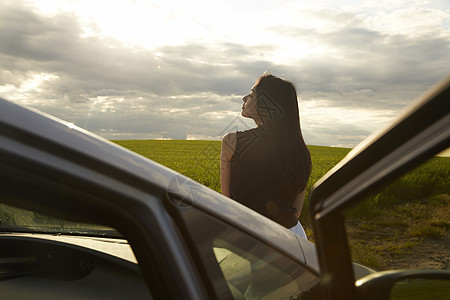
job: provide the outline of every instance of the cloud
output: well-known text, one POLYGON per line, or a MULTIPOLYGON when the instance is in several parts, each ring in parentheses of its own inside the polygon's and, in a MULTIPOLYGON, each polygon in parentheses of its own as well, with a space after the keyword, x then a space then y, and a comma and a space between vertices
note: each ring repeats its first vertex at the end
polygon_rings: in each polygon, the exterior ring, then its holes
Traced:
MULTIPOLYGON (((427 11, 429 17, 436 15, 441 20, 423 24, 417 32, 404 27, 407 17, 418 11, 409 10, 401 13, 402 21, 395 32, 386 31, 386 26, 396 15, 382 14, 383 25, 378 25, 375 15, 367 16, 357 12, 334 9, 323 9, 292 11, 287 23, 277 22, 260 27, 265 38, 256 43, 244 43, 228 39, 207 40, 193 39, 182 43, 159 46, 149 49, 129 44, 99 33, 96 23, 82 24, 79 16, 69 12, 58 12, 48 16, 14 1, 0 6, 0 95, 19 103, 33 106, 109 138, 180 138, 195 137, 216 138, 239 117, 242 96, 248 92, 254 81, 265 70, 292 80, 298 88, 305 137, 312 144, 353 145, 396 114, 406 105, 439 80, 448 75, 450 36, 449 31, 438 24, 448 19, 448 14, 434 10, 427 11), (285 53, 287 58, 274 59, 285 53), (387 117, 376 119, 379 114, 387 117), (366 121, 356 117, 364 116, 366 121)), ((240 119, 240 130, 253 125, 251 121, 240 119)))
POLYGON ((226 61, 225 57, 240 54, 240 59, 245 59, 249 52, 245 48, 229 43, 223 43, 213 48, 209 45, 201 44, 192 44, 177 46, 164 46, 151 51, 146 49, 128 48, 113 39, 98 36, 82 37, 83 31, 74 15, 62 14, 50 18, 19 8, 12 9, 3 9, 1 15, 3 29, 0 33, 0 40, 4 41, 0 44, 1 62, 5 69, 14 73, 15 81, 10 77, 3 76, 1 84, 9 84, 20 85, 20 79, 25 80, 31 72, 55 74, 61 79, 45 85, 47 89, 52 89, 62 94, 83 91, 132 91, 136 90, 163 96, 202 92, 229 93, 240 91, 243 87, 239 79, 249 74, 247 70, 236 68, 240 60, 226 61))
POLYGON ((359 15, 328 9, 311 12, 302 12, 302 16, 307 19, 312 19, 320 17, 322 24, 312 27, 307 25, 299 26, 279 26, 269 27, 268 30, 298 42, 302 42, 325 49, 320 55, 310 55, 292 63, 298 74, 298 81, 301 82, 303 92, 307 98, 320 98, 330 100, 329 104, 349 107, 356 105, 374 109, 385 108, 399 109, 409 103, 419 95, 449 74, 447 66, 450 61, 450 30, 434 28, 433 34, 404 34, 383 32, 372 29, 359 15))
POLYGON ((4 69, 0 84, 13 100, 36 107, 98 133, 109 136, 155 136, 163 138, 186 138, 188 134, 219 137, 221 130, 230 120, 220 118, 220 114, 236 116, 241 106, 240 94, 246 93, 250 88, 254 79, 268 66, 268 62, 246 60, 253 50, 230 42, 218 45, 194 44, 158 47, 153 51, 141 48, 127 48, 114 39, 97 36, 83 37, 83 31, 76 17, 70 14, 59 14, 50 17, 38 14, 21 7, 3 7, 0 17, 7 30, 0 31, 0 40, 7 41, 0 44, 0 60, 4 69))

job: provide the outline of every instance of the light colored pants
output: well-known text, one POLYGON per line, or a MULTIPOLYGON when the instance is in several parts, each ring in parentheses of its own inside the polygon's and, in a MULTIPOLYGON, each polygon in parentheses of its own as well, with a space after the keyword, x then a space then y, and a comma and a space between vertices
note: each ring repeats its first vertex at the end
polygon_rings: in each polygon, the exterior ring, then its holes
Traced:
POLYGON ((302 226, 300 222, 298 220, 298 223, 293 227, 288 229, 301 237, 304 237, 302 238, 307 239, 307 237, 305 231, 302 226))

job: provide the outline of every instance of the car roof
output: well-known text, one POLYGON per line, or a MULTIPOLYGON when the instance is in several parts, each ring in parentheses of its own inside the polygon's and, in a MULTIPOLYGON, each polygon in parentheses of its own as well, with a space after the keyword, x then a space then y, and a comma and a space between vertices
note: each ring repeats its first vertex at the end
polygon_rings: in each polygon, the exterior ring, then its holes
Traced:
POLYGON ((139 186, 148 185, 161 196, 166 195, 174 179, 179 179, 185 183, 184 187, 195 188, 201 192, 201 196, 185 200, 190 201, 194 207, 203 210, 229 224, 250 233, 259 239, 281 250, 309 266, 314 270, 318 272, 318 264, 315 253, 315 245, 299 237, 285 228, 242 205, 168 168, 81 128, 52 116, 31 108, 24 107, 0 98, 0 127, 5 131, 13 132, 14 139, 21 140, 25 143, 37 143, 44 142, 61 148, 63 152, 70 152, 71 157, 77 156, 89 161, 89 168, 102 170, 113 169, 134 179, 129 181, 129 185, 139 181, 139 186))

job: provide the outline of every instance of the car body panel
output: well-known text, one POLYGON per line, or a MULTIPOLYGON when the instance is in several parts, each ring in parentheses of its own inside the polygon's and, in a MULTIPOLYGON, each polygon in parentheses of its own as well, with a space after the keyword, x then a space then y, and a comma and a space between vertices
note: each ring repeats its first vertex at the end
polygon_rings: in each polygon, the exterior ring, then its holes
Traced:
MULTIPOLYGON (((76 129, 69 128, 62 123, 8 102, 1 99, 0 117, 1 123, 0 129, 1 137, 0 150, 1 154, 3 178, 2 189, 7 190, 20 195, 27 192, 22 186, 38 186, 43 190, 48 191, 49 195, 32 195, 39 198, 39 203, 29 202, 26 197, 9 200, 12 205, 35 208, 39 212, 50 215, 66 217, 70 220, 99 223, 124 230, 149 284, 157 285, 158 279, 152 275, 156 264, 161 264, 161 271, 168 268, 179 275, 168 281, 176 280, 179 290, 193 298, 202 296, 204 291, 196 275, 196 270, 182 243, 171 225, 171 219, 160 200, 154 196, 163 195, 165 191, 161 183, 165 177, 161 175, 171 171, 158 165, 159 173, 151 172, 156 164, 120 147, 76 129), (151 255, 154 250, 152 245, 158 245, 160 253, 168 259, 155 261, 151 255), (61 197, 51 197, 54 192, 60 193, 61 197), (58 191, 58 186, 64 186, 64 190, 58 191), (63 138, 66 133, 69 137, 63 138)), ((166 287, 166 292, 172 288, 166 287)))
MULTIPOLYGON (((32 195, 39 200, 29 201, 29 197, 15 197, 18 199, 7 199, 6 203, 26 208, 31 207, 37 211, 46 214, 65 217, 69 220, 88 222, 94 221, 117 229, 127 237, 148 281, 156 281, 150 277, 152 260, 150 246, 157 244, 172 273, 177 273, 178 288, 189 298, 203 298, 205 291, 192 259, 174 220, 167 211, 163 199, 167 199, 168 188, 174 178, 189 179, 173 171, 106 140, 89 133, 70 124, 38 112, 27 109, 4 100, 0 100, 0 148, 3 178, 2 188, 20 196, 28 191, 21 186, 45 188, 47 194, 32 195), (58 189, 58 185, 65 186, 59 198, 52 197, 53 190, 58 189)), ((314 272, 318 273, 318 265, 313 245, 307 241, 299 241, 296 235, 278 224, 262 216, 234 201, 191 180, 191 184, 201 189, 201 196, 190 200, 194 206, 251 235, 264 242, 300 263, 304 264, 314 272), (310 258, 306 259, 301 247, 306 249, 310 258)))

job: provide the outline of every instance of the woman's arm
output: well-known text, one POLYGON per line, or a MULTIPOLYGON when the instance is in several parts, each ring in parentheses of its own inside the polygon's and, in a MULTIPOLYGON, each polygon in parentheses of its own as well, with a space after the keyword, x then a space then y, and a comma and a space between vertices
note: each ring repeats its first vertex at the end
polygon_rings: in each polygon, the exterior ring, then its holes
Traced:
POLYGON ((236 146, 236 132, 232 132, 234 133, 229 133, 225 135, 222 141, 220 161, 220 175, 222 194, 230 198, 230 185, 231 175, 230 160, 234 153, 236 146))
POLYGON ((297 219, 300 217, 304 201, 306 189, 305 187, 305 190, 304 190, 296 196, 296 199, 294 200, 293 207, 296 208, 297 212, 295 215, 296 215, 297 219))

